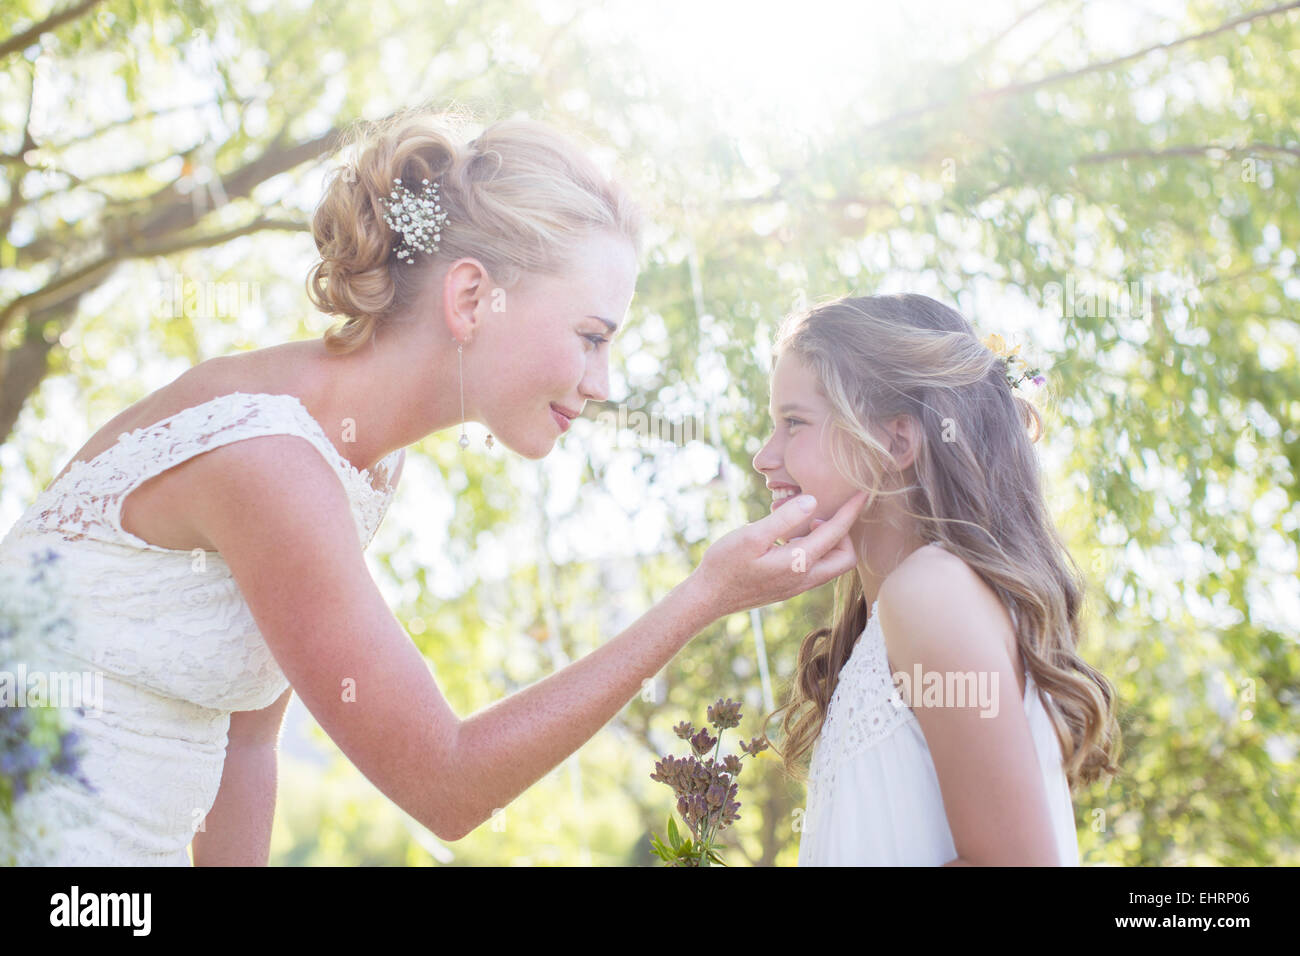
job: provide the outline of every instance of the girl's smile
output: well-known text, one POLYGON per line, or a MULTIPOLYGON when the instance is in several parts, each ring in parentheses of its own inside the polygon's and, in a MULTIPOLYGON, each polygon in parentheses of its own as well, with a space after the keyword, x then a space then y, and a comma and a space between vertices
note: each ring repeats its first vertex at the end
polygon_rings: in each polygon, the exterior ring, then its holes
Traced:
POLYGON ((782 352, 773 371, 770 414, 776 424, 773 433, 753 460, 754 468, 763 474, 772 497, 771 510, 778 508, 793 495, 804 493, 816 496, 817 507, 804 526, 793 533, 794 537, 807 534, 814 519, 828 520, 858 490, 840 475, 831 460, 829 426, 832 416, 830 404, 820 392, 816 378, 799 356, 782 352))

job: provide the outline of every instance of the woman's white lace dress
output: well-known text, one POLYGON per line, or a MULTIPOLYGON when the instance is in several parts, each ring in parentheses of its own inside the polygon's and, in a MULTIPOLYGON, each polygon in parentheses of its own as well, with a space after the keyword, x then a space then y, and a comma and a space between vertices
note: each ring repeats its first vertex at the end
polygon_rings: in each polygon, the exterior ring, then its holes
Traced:
MULTIPOLYGON (((940 866, 957 857, 930 751, 915 714, 904 702, 892 678, 884 639, 873 602, 867 625, 842 670, 814 749, 809 770, 808 805, 801 832, 798 863, 803 866, 940 866)), ((1077 836, 1070 792, 1062 764, 1060 745, 1031 674, 1026 673, 1024 704, 1047 793, 1058 854, 1063 865, 1078 866, 1077 836)))
POLYGON ((186 409, 146 428, 123 433, 115 444, 88 462, 77 462, 38 497, 0 543, 0 561, 25 561, 30 549, 54 549, 67 590, 64 597, 78 627, 45 640, 43 660, 26 662, 27 669, 102 674, 102 714, 67 712, 82 747, 81 772, 96 789, 91 794, 66 777, 21 799, 43 802, 41 817, 65 821, 56 848, 31 851, 17 862, 27 865, 189 865, 186 849, 214 801, 221 781, 231 711, 263 709, 280 697, 289 686, 264 641, 229 570, 218 552, 163 549, 126 532, 121 525, 122 499, 143 482, 205 451, 247 438, 277 434, 299 435, 316 447, 339 475, 351 502, 360 544, 367 548, 391 501, 399 449, 369 472, 357 470, 341 456, 300 400, 293 395, 233 392, 186 409))

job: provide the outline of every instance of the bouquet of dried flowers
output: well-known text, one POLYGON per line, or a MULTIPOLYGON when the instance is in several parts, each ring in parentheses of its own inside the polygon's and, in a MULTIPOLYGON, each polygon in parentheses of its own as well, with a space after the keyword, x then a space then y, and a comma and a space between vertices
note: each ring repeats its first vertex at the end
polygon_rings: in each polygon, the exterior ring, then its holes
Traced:
MULTIPOLYGON (((684 838, 671 816, 667 822, 668 844, 651 834, 652 851, 668 866, 708 866, 714 863, 726 865, 717 854, 716 840, 721 831, 739 819, 738 784, 736 780, 742 768, 742 757, 730 753, 719 761, 722 732, 739 725, 741 714, 740 704, 729 699, 719 700, 707 709, 708 720, 718 733, 715 738, 706 726, 698 731, 687 721, 673 728, 679 738, 689 741, 694 754, 684 758, 664 757, 656 763, 651 779, 670 785, 677 796, 677 809, 689 830, 690 838, 684 838)), ((760 736, 739 744, 744 755, 753 757, 770 747, 766 737, 760 736)))
POLYGON ((60 612, 60 596, 68 586, 58 573, 60 554, 46 547, 18 546, 0 562, 0 866, 14 866, 24 857, 56 847, 70 822, 32 797, 60 774, 93 792, 96 788, 83 776, 78 732, 68 729, 62 708, 29 702, 19 707, 16 674, 19 664, 35 659, 45 637, 78 625, 60 612))

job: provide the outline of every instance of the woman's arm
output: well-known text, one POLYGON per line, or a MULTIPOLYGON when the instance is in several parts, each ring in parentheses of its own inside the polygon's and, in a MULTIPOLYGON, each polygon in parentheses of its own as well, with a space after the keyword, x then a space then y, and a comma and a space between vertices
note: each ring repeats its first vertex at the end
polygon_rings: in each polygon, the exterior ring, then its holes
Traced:
POLYGON ((700 567, 620 635, 565 668, 462 721, 452 759, 468 793, 474 795, 454 839, 468 833, 550 771, 598 732, 699 632, 725 614, 791 596, 854 566, 852 548, 846 536, 866 495, 847 503, 831 521, 824 537, 807 536, 777 550, 770 544, 807 520, 795 503, 722 539, 710 549, 700 567), (837 534, 844 537, 838 557, 827 561, 821 557, 836 541, 837 534), (806 553, 806 566, 795 553, 801 546, 806 553))
POLYGON ((192 839, 191 849, 194 866, 263 866, 267 864, 277 791, 277 749, 279 732, 292 692, 291 688, 269 706, 260 710, 231 713, 222 778, 215 801, 192 839))
POLYGON ((196 523, 225 559, 277 663, 316 720, 347 756, 388 797, 442 839, 458 840, 562 761, 604 725, 701 629, 724 614, 788 598, 855 567, 856 558, 846 533, 866 500, 856 495, 835 517, 808 535, 776 549, 772 544, 807 519, 792 501, 760 521, 732 532, 711 547, 697 570, 623 634, 555 674, 463 721, 452 711, 430 674, 426 663, 386 605, 366 568, 347 497, 334 471, 305 440, 294 436, 263 436, 215 449, 203 458, 239 449, 226 465, 204 471, 196 523))
POLYGON ((235 744, 228 746, 219 790, 216 800, 193 837, 191 848, 194 866, 264 866, 268 864, 271 832, 276 799, 277 775, 277 752, 274 747, 235 744))

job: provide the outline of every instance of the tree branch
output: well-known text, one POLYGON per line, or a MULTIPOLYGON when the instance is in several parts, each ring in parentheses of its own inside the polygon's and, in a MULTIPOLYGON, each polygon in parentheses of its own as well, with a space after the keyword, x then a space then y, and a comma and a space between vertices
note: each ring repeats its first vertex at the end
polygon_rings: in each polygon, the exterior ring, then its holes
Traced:
POLYGON ((10 173, 8 185, 9 191, 8 200, 3 211, 0 215, 0 237, 7 236, 16 214, 26 201, 21 187, 28 166, 24 158, 28 150, 35 145, 31 133, 31 122, 35 97, 36 71, 34 67, 30 70, 29 92, 26 113, 23 125, 22 141, 17 151, 18 163, 10 173))
MULTIPOLYGON (((242 198, 250 194, 257 185, 269 178, 329 152, 338 144, 341 131, 336 127, 312 139, 279 149, 272 149, 222 179, 222 185, 228 199, 242 198)), ((135 236, 154 236, 171 233, 195 225, 204 213, 197 213, 190 195, 178 193, 173 184, 163 188, 148 198, 151 203, 162 203, 162 207, 142 217, 140 221, 127 225, 135 236)))
POLYGON ((302 232, 310 231, 310 227, 307 223, 294 220, 283 220, 259 218, 247 224, 221 232, 198 236, 184 237, 131 248, 122 258, 146 258, 173 254, 177 252, 209 247, 260 231, 279 231, 302 232))
MULTIPOLYGON (((1034 91, 1040 88, 1077 78, 1091 73, 1104 71, 1129 62, 1143 58, 1156 51, 1167 50, 1214 36, 1255 20, 1300 8, 1300 0, 1244 14, 1224 22, 1213 28, 1164 43, 1154 44, 1128 54, 1091 64, 1072 70, 1058 72, 1035 80, 1012 84, 980 92, 967 97, 963 103, 986 102, 1034 91)), ((869 132, 895 125, 939 111, 953 104, 948 101, 933 101, 921 106, 897 112, 867 125, 862 132, 869 132)))
POLYGON ((57 307, 66 300, 79 296, 100 283, 116 264, 129 259, 162 256, 192 249, 211 247, 239 237, 263 230, 307 231, 308 225, 297 221, 260 218, 241 226, 221 232, 159 240, 152 243, 129 244, 115 248, 93 262, 53 280, 38 290, 17 297, 0 309, 0 330, 5 329, 15 314, 57 307))
POLYGON ((1082 155, 1071 162, 1082 164, 1095 164, 1121 160, 1138 159, 1159 159, 1169 157, 1200 157, 1217 151, 1229 155, 1235 155, 1255 153, 1278 153, 1300 158, 1300 147, 1293 147, 1263 143, 1253 143, 1245 146, 1235 147, 1212 145, 1193 145, 1154 149, 1132 149, 1082 155))
POLYGON ((104 0, 81 0, 81 2, 70 6, 21 32, 0 42, 0 58, 23 49, 37 41, 42 34, 53 30, 65 23, 77 18, 104 0))
POLYGON ((1040 0, 1040 2, 1030 7, 1018 16, 1009 24, 984 43, 967 58, 966 62, 977 62, 986 56, 1011 33, 1028 20, 1047 7, 1059 2, 1059 0, 1040 0))
MULTIPOLYGON (((154 109, 113 120, 85 133, 61 142, 53 143, 31 144, 43 149, 62 150, 74 145, 80 144, 112 130, 172 113, 211 107, 215 101, 210 98, 203 101, 167 106, 154 109)), ((243 109, 254 103, 254 98, 231 96, 226 102, 232 103, 243 109)), ((8 155, 0 156, 0 162, 12 163, 17 157, 8 155)), ((123 173, 107 173, 102 175, 120 175, 123 173)))
POLYGON ((0 352, 0 442, 7 441, 29 396, 38 388, 48 371, 48 356, 59 340, 59 335, 50 336, 45 333, 46 324, 60 320, 65 327, 74 314, 82 293, 77 293, 55 308, 33 314, 26 329, 23 342, 14 348, 0 352))

